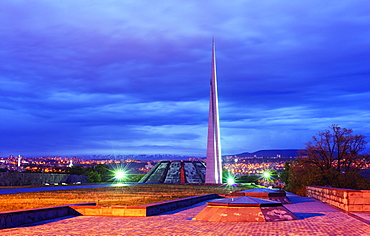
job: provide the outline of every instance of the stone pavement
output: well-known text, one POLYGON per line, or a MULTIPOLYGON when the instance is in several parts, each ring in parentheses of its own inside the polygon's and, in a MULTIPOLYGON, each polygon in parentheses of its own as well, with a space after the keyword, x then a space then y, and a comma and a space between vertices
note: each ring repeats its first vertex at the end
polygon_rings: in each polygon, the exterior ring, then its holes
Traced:
MULTIPOLYGON (((350 235, 361 236, 370 235, 370 224, 365 222, 342 211, 320 202, 312 198, 302 197, 288 193, 288 196, 293 203, 283 205, 293 212, 298 218, 298 220, 273 222, 207 222, 194 220, 190 220, 205 207, 205 202, 186 208, 156 216, 144 217, 108 217, 86 216, 79 216, 38 223, 37 225, 32 225, 8 229, 0 230, 0 235, 162 235, 251 235, 287 235, 291 236, 302 235, 350 235)), ((357 213, 365 218, 370 216, 370 213, 357 213)))

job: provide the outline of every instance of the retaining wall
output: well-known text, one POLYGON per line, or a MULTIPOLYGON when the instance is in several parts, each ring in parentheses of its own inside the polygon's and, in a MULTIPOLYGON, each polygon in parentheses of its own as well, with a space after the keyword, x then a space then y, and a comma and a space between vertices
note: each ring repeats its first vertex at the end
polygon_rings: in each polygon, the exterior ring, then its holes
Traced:
POLYGON ((34 185, 41 185, 45 183, 72 183, 76 182, 87 183, 88 181, 87 176, 85 175, 58 174, 44 173, 28 173, 6 172, 0 172, 0 186, 11 186, 34 185))
POLYGON ((318 186, 306 186, 306 192, 308 197, 312 197, 321 201, 342 209, 346 211, 363 211, 370 212, 370 190, 361 190, 345 189, 328 187, 318 186))
MULTIPOLYGON (((26 210, 9 211, 0 213, 0 229, 16 227, 22 225, 34 223, 42 221, 69 216, 78 215, 82 215, 70 207, 73 205, 66 205, 64 206, 37 208, 26 210)), ((88 205, 91 204, 96 204, 94 203, 84 203, 88 205)))
POLYGON ((79 215, 90 216, 140 216, 142 217, 156 215, 165 212, 190 206, 200 202, 221 197, 216 194, 207 194, 205 195, 195 196, 155 203, 136 206, 96 206, 95 203, 88 203, 68 205, 53 207, 37 208, 25 210, 18 210, 14 211, 0 212, 0 229, 16 227, 26 224, 34 223, 46 220, 59 218, 69 216, 79 215))
POLYGON ((186 207, 193 205, 200 202, 212 199, 219 198, 220 196, 216 194, 205 194, 207 195, 202 195, 183 198, 166 201, 136 206, 82 206, 76 205, 71 207, 78 212, 83 215, 87 216, 141 216, 141 217, 157 215, 161 213, 186 207))

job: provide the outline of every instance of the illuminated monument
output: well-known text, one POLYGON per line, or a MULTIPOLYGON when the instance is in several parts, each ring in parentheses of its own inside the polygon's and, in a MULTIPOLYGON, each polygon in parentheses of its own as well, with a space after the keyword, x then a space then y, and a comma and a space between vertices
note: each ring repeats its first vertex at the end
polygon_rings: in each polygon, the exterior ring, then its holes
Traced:
POLYGON ((214 39, 212 42, 212 61, 210 85, 210 98, 209 109, 208 128, 207 151, 207 156, 206 178, 205 183, 214 183, 218 184, 222 183, 222 173, 221 152, 220 135, 219 124, 218 101, 217 89, 216 70, 215 50, 214 39))
POLYGON ((217 91, 216 74, 215 51, 214 41, 212 43, 212 67, 210 85, 210 98, 209 113, 208 130, 207 153, 207 166, 205 167, 204 163, 199 161, 162 161, 156 164, 140 181, 140 183, 213 183, 218 184, 222 183, 221 149, 220 140, 217 91))

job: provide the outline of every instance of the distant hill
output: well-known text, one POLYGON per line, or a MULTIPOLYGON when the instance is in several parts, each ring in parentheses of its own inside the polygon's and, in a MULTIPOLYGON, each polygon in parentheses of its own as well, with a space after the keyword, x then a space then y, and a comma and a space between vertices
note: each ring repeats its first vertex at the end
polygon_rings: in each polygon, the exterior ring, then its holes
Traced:
POLYGON ((277 149, 275 150, 260 150, 252 153, 246 152, 238 154, 237 154, 234 156, 241 157, 252 157, 256 155, 258 157, 275 157, 278 155, 280 155, 282 157, 295 157, 299 154, 297 154, 300 149, 277 149))

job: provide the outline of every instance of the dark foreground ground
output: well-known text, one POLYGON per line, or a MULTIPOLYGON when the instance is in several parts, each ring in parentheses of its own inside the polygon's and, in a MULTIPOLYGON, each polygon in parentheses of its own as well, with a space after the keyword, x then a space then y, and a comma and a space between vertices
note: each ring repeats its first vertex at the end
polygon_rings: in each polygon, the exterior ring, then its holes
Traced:
POLYGON ((270 235, 357 235, 370 235, 370 213, 364 213, 348 214, 342 211, 320 202, 312 198, 302 197, 288 193, 288 196, 294 204, 285 204, 285 207, 294 213, 299 219, 291 221, 269 222, 207 222, 191 220, 194 216, 204 208, 206 203, 204 202, 191 207, 156 216, 146 217, 109 217, 79 216, 38 223, 37 225, 32 225, 8 229, 0 230, 0 235, 163 235, 270 235))

